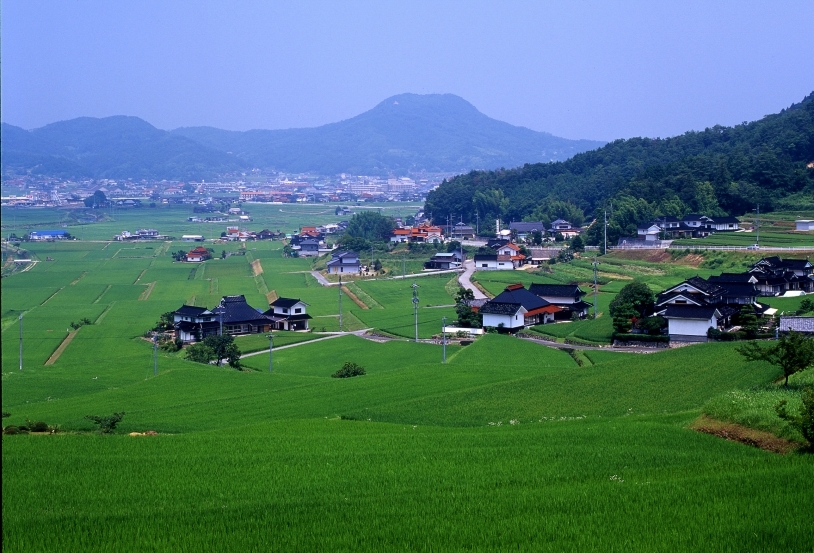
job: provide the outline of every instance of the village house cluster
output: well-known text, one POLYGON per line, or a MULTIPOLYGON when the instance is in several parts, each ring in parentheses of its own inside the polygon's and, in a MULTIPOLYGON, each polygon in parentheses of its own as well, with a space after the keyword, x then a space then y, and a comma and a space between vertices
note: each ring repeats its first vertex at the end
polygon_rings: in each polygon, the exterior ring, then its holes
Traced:
POLYGON ((249 305, 244 295, 223 296, 218 305, 211 309, 197 306, 183 305, 173 313, 173 328, 176 336, 186 343, 198 342, 212 335, 240 335, 266 333, 275 330, 309 330, 308 321, 312 318, 307 313, 308 304, 296 298, 278 298, 271 302, 267 310, 257 309, 249 305))

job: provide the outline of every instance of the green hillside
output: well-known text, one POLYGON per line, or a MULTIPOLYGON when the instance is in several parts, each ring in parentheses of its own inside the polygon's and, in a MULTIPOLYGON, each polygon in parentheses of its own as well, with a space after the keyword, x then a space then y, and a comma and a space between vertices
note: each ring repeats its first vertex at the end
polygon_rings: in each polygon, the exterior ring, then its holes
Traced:
POLYGON ((614 241, 623 233, 635 232, 635 225, 662 215, 680 216, 691 213, 742 215, 759 204, 765 213, 775 208, 796 209, 814 209, 814 172, 808 164, 814 162, 814 98, 813 94, 789 108, 756 121, 731 127, 716 126, 670 138, 636 138, 614 141, 600 148, 558 163, 530 164, 512 170, 476 171, 455 177, 429 194, 425 208, 436 221, 445 221, 447 215, 473 222, 477 211, 482 226, 491 224, 498 217, 505 221, 534 220, 573 216, 565 202, 588 215, 596 215, 612 201, 614 206, 607 236, 614 241))

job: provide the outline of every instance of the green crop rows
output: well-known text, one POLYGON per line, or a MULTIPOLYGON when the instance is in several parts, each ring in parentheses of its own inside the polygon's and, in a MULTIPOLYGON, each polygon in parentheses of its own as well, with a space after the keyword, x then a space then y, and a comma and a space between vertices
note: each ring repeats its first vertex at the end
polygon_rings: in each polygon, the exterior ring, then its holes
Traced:
MULTIPOLYGON (((153 376, 152 346, 140 336, 164 313, 187 303, 212 307, 224 294, 244 294, 254 307, 266 308, 265 290, 308 302, 312 328, 338 331, 339 289, 320 286, 309 273, 309 260, 283 258, 279 242, 215 245, 233 255, 194 267, 173 261, 168 253, 189 246, 181 243, 146 245, 80 242, 26 245, 38 263, 30 270, 2 279, 2 397, 5 426, 41 420, 60 428, 54 436, 3 435, 3 551, 504 551, 811 551, 814 467, 810 454, 778 455, 690 430, 686 427, 703 412, 750 423, 755 408, 764 416, 778 395, 777 369, 762 363, 743 363, 732 344, 706 344, 645 355, 587 350, 581 367, 565 352, 508 336, 488 335, 467 346, 448 344, 445 365, 440 344, 409 342, 415 333, 411 280, 358 281, 350 288, 370 309, 343 298, 343 329, 371 328, 403 338, 380 344, 353 335, 321 340, 320 333, 275 333, 272 373, 264 334, 237 338, 240 348, 257 354, 243 359, 246 371, 192 363, 177 353, 158 353, 158 376, 153 376), (115 435, 98 435, 86 416, 122 412, 126 414, 115 435), (367 375, 344 380, 330 377, 347 360, 365 366, 367 375), (67 337, 70 323, 86 317, 93 323, 81 327, 53 364, 45 364, 67 337), (23 313, 24 369, 18 370, 18 314, 23 313), (263 275, 253 277, 250 261, 261 260, 263 275), (126 434, 150 430, 159 435, 131 437, 126 434)), ((607 305, 622 284, 641 277, 656 288, 708 270, 607 257, 602 259, 598 319, 538 327, 551 336, 602 343, 609 337, 607 305)), ((418 277, 419 336, 440 335, 442 318, 455 319, 449 275, 418 277)), ((593 275, 589 261, 577 261, 544 274, 480 272, 476 279, 494 294, 513 282, 589 282, 593 275)), ((309 222, 304 216, 333 220, 333 212, 309 214, 282 213, 286 228, 309 222)), ((86 227, 86 233, 112 234, 113 222, 86 227)), ((776 420, 763 419, 758 425, 789 436, 776 420)), ((776 300, 778 308, 794 309, 797 302, 776 300)), ((796 386, 812 377, 804 372, 793 379, 796 386)))

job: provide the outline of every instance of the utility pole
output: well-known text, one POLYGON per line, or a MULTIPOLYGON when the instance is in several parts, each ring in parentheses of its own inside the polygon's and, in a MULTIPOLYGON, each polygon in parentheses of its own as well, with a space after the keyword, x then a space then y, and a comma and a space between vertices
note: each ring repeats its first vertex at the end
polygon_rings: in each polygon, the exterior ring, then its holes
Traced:
POLYGON ((402 277, 404 280, 406 273, 406 252, 403 252, 402 257, 402 277))
POLYGON ((415 342, 418 342, 418 309, 419 299, 417 295, 417 291, 418 287, 419 287, 415 281, 412 286, 413 291, 413 295, 412 302, 414 306, 415 331, 415 342))
POLYGON ((756 226, 756 243, 759 247, 759 229, 760 221, 759 214, 760 216, 759 208, 759 204, 757 204, 757 210, 756 208, 757 213, 756 226))
POLYGON ((443 344, 443 362, 445 365, 446 361, 446 317, 442 317, 442 322, 443 344))
POLYGON ((271 373, 273 370, 272 360, 273 340, 273 335, 271 330, 270 330, 268 335, 267 336, 269 339, 269 357, 270 355, 269 364, 269 372, 271 373))
POLYGON ((479 234, 479 212, 476 211, 476 236, 480 235, 479 234))
POLYGON ((339 295, 338 299, 339 305, 339 332, 342 332, 343 325, 342 308, 342 285, 341 274, 339 280, 339 295))
POLYGON ((23 315, 21 312, 18 317, 19 325, 19 370, 23 370, 23 325, 22 323, 23 315))
POLYGON ((593 262, 594 289, 594 319, 598 318, 597 317, 597 292, 598 288, 597 281, 597 260, 595 255, 593 262))
POLYGON ((157 358, 158 340, 158 336, 156 333, 153 337, 153 344, 154 372, 154 376, 158 375, 157 374, 157 358))
POLYGON ((603 255, 607 253, 607 207, 604 211, 604 238, 603 255))

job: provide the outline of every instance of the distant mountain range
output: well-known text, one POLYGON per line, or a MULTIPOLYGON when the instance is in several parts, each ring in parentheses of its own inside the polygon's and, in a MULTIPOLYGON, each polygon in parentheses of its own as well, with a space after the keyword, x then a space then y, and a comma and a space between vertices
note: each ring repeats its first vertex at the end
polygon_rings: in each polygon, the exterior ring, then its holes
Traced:
POLYGON ((603 146, 603 141, 570 140, 512 125, 487 117, 462 98, 449 94, 403 94, 389 98, 370 110, 348 120, 312 128, 277 130, 226 131, 210 127, 187 127, 165 132, 136 117, 117 116, 98 119, 86 117, 55 123, 30 131, 2 123, 2 173, 31 173, 65 177, 178 179, 183 180, 210 178, 222 173, 258 167, 286 172, 341 173, 384 175, 422 171, 463 173, 475 169, 493 169, 533 163, 565 160, 576 154, 603 146))

